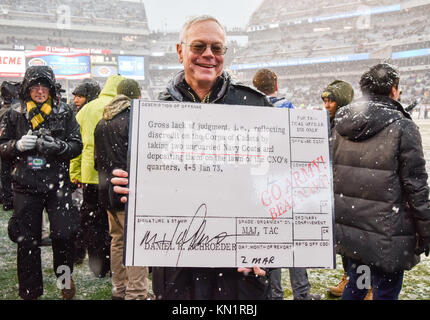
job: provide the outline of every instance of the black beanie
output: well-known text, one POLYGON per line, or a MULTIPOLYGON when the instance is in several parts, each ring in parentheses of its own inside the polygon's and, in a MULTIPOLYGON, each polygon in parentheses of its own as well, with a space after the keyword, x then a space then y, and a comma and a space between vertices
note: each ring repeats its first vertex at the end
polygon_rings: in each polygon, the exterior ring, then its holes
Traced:
POLYGON ((52 86, 49 80, 45 78, 38 78, 31 81, 30 80, 29 87, 30 87, 34 85, 42 85, 50 89, 52 88, 52 86))

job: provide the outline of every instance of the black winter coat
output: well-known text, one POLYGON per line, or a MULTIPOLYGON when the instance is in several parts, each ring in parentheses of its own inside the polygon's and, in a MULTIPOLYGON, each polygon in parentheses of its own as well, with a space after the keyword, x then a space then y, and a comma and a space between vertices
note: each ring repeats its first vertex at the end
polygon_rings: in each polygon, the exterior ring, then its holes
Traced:
MULTIPOLYGON (((246 275, 237 272, 235 268, 196 268, 152 267, 154 292, 158 298, 166 299, 170 300, 175 299, 207 299, 207 297, 200 295, 196 292, 207 291, 205 287, 212 286, 213 290, 210 294, 213 299, 242 300, 256 300, 265 299, 267 295, 268 285, 268 281, 267 277, 256 277, 253 273, 246 275), (201 281, 196 278, 202 278, 201 274, 208 273, 206 281, 201 281), (202 288, 196 288, 200 284, 202 288), (218 290, 221 286, 222 290, 218 290)), ((238 105, 247 105, 272 107, 272 105, 266 96, 260 92, 244 85, 233 82, 228 73, 224 72, 217 80, 212 90, 209 103, 238 105)), ((181 71, 170 81, 166 91, 160 94, 159 100, 170 101, 200 102, 198 97, 185 81, 184 71, 181 71)))
MULTIPOLYGON (((213 88, 209 101, 209 103, 236 105, 261 106, 272 106, 272 105, 266 96, 260 92, 249 87, 233 81, 228 73, 224 72, 217 80, 213 88)), ((177 74, 168 84, 166 91, 160 93, 159 100, 170 101, 201 102, 197 95, 185 81, 185 76, 183 71, 177 74)))
POLYGON ((52 137, 63 141, 67 144, 67 148, 64 153, 46 158, 46 163, 45 167, 39 170, 33 170, 28 165, 29 156, 38 158, 43 157, 36 149, 29 150, 24 152, 19 151, 16 147, 16 142, 32 128, 27 116, 25 104, 13 106, 5 115, 0 125, 0 151, 1 157, 14 162, 12 174, 13 187, 14 191, 29 193, 44 193, 55 190, 69 182, 69 161, 80 154, 82 150, 82 142, 80 132, 80 128, 70 107, 66 104, 60 102, 60 105, 54 105, 50 114, 39 127, 47 129, 51 131, 52 137))
POLYGON ((105 108, 103 117, 97 125, 94 132, 94 146, 95 168, 98 172, 99 176, 99 202, 106 209, 112 212, 125 211, 125 205, 120 200, 121 196, 113 192, 113 186, 110 181, 113 177, 112 172, 115 169, 127 170, 127 162, 129 129, 130 107, 130 99, 123 95, 117 95, 105 108))
POLYGON ((335 207, 335 231, 337 251, 341 254, 369 265, 380 268, 387 272, 410 269, 419 262, 419 257, 414 254, 417 239, 416 234, 425 237, 430 236, 430 219, 429 190, 420 134, 417 126, 399 103, 387 97, 379 96, 372 96, 360 99, 338 111, 335 118, 335 129, 333 133, 333 152, 335 207))

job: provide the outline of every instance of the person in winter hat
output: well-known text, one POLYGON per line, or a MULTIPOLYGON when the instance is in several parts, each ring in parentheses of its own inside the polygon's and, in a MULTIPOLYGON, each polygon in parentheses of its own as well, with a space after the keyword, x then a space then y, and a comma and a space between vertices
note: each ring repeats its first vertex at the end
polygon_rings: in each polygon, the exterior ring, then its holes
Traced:
MULTIPOLYGON (((79 112, 80 109, 88 103, 94 100, 99 96, 101 89, 99 84, 96 80, 89 78, 90 79, 85 79, 80 83, 77 86, 72 93, 74 95, 72 107, 75 112, 79 112)), ((81 264, 84 260, 86 255, 87 247, 86 247, 82 228, 79 228, 77 234, 76 243, 75 264, 81 264)), ((83 200, 83 193, 82 184, 77 181, 76 178, 74 185, 76 189, 74 191, 72 195, 73 201, 74 199, 74 204, 77 208, 80 211, 83 200)))
POLYGON ((326 87, 321 95, 321 97, 324 102, 326 110, 328 111, 330 116, 330 120, 332 121, 338 109, 347 105, 351 103, 354 97, 354 91, 352 87, 348 82, 341 80, 335 80, 326 87))
POLYGON ((268 69, 259 69, 253 79, 253 84, 258 90, 262 92, 268 96, 270 101, 275 107, 282 108, 294 108, 293 104, 284 97, 278 99, 278 79, 276 73, 268 69))
POLYGON ((108 78, 98 98, 84 105, 76 115, 76 119, 80 125, 82 140, 84 145, 82 154, 70 161, 70 180, 75 183, 81 183, 83 190, 83 200, 80 211, 81 217, 81 223, 80 227, 82 231, 85 246, 88 250, 89 262, 90 268, 96 277, 103 277, 110 271, 110 246, 111 238, 109 234, 108 218, 106 212, 98 200, 98 173, 94 167, 94 131, 97 124, 102 118, 105 106, 117 95, 117 88, 119 83, 126 78, 120 75, 113 75, 108 78))
POLYGON ((17 265, 20 297, 24 299, 36 299, 43 294, 43 284, 40 247, 42 228, 42 212, 46 209, 50 222, 50 237, 52 241, 54 272, 57 277, 63 276, 66 271, 68 276, 63 283, 62 295, 64 299, 73 299, 76 289, 71 275, 73 271, 74 239, 79 216, 72 204, 70 182, 68 182, 70 159, 79 155, 82 149, 82 144, 79 126, 70 107, 57 99, 55 76, 51 68, 47 66, 32 66, 27 69, 20 90, 20 104, 13 105, 4 116, 0 125, 0 157, 13 161, 12 182, 14 197, 14 211, 9 221, 8 230, 10 239, 17 244, 17 265))
POLYGON ((123 262, 124 238, 125 205, 119 200, 120 196, 115 194, 111 183, 112 171, 116 168, 127 169, 127 161, 130 107, 131 99, 138 99, 141 95, 140 85, 136 80, 126 79, 120 82, 117 88, 118 95, 104 108, 103 117, 97 125, 94 134, 95 149, 94 156, 95 168, 99 174, 99 202, 103 204, 108 216, 110 234, 112 238, 111 244, 112 300, 141 300, 148 299, 149 282, 148 277, 148 267, 124 267, 123 262))
MULTIPOLYGON (((332 128, 334 124, 333 120, 337 111, 341 108, 351 103, 353 99, 354 95, 354 91, 352 87, 348 82, 341 80, 335 80, 328 85, 322 92, 321 97, 324 102, 325 109, 329 112, 330 121, 332 128)), ((344 257, 342 257, 342 261, 344 269, 344 274, 340 282, 335 286, 328 287, 328 292, 332 295, 338 297, 342 296, 345 287, 348 282, 346 271, 346 261, 344 257)), ((371 288, 364 300, 372 300, 372 293, 371 288)))
MULTIPOLYGON (((137 99, 141 97, 141 90, 140 85, 136 80, 130 79, 124 79, 118 84, 117 91, 118 95, 123 95, 129 98, 130 99, 137 99)), ((105 106, 105 110, 106 112, 106 108, 105 106)))
POLYGON ((72 94, 74 95, 73 102, 76 108, 76 113, 86 104, 99 97, 101 89, 99 84, 96 80, 92 79, 85 79, 73 90, 72 94))
POLYGON ((390 64, 384 63, 373 66, 361 76, 360 85, 363 97, 340 109, 335 115, 333 137, 333 173, 335 208, 335 233, 336 251, 346 258, 348 280, 341 299, 364 299, 371 284, 373 291, 373 299, 397 299, 402 287, 404 271, 412 269, 419 261, 420 254, 429 254, 430 232, 430 209, 428 179, 419 129, 399 102, 399 84, 400 76, 398 70, 390 64), (358 287, 364 269, 371 280, 362 287, 358 287))

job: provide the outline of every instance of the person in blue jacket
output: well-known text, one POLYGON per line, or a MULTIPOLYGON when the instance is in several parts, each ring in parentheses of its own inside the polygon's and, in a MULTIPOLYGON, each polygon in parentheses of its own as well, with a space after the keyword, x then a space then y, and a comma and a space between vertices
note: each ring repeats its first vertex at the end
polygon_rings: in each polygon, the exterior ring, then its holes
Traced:
POLYGON ((294 108, 293 104, 284 97, 278 97, 278 82, 276 73, 271 70, 267 69, 260 69, 255 75, 253 79, 253 85, 260 91, 267 95, 270 101, 275 107, 280 108, 288 108, 292 109, 294 108))

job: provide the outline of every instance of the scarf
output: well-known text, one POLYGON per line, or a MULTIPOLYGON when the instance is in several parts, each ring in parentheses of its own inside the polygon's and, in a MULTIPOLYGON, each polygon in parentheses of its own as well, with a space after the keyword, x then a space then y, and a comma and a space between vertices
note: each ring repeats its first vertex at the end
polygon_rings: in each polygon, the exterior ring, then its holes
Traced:
MULTIPOLYGON (((210 101, 211 92, 209 92, 201 101, 201 103, 209 103, 210 101)), ((196 96, 191 92, 192 91, 187 90, 188 92, 191 96, 193 100, 193 102, 197 102, 196 96)))
POLYGON ((31 100, 26 103, 27 107, 27 112, 29 116, 30 121, 32 125, 33 130, 37 128, 40 124, 44 122, 46 117, 51 113, 52 109, 51 104, 52 106, 52 100, 50 96, 49 99, 39 108, 34 101, 31 100))
POLYGON ((200 100, 196 93, 194 91, 188 84, 185 80, 185 77, 183 80, 179 85, 178 87, 183 93, 188 94, 188 95, 192 100, 193 102, 206 103, 210 103, 211 95, 211 94, 215 87, 216 88, 219 81, 220 76, 211 90, 207 95, 206 94, 200 102, 200 100))
POLYGON ((127 108, 130 108, 130 103, 131 99, 128 97, 124 95, 120 94, 113 98, 109 104, 105 106, 103 113, 103 119, 108 120, 110 120, 127 108))

